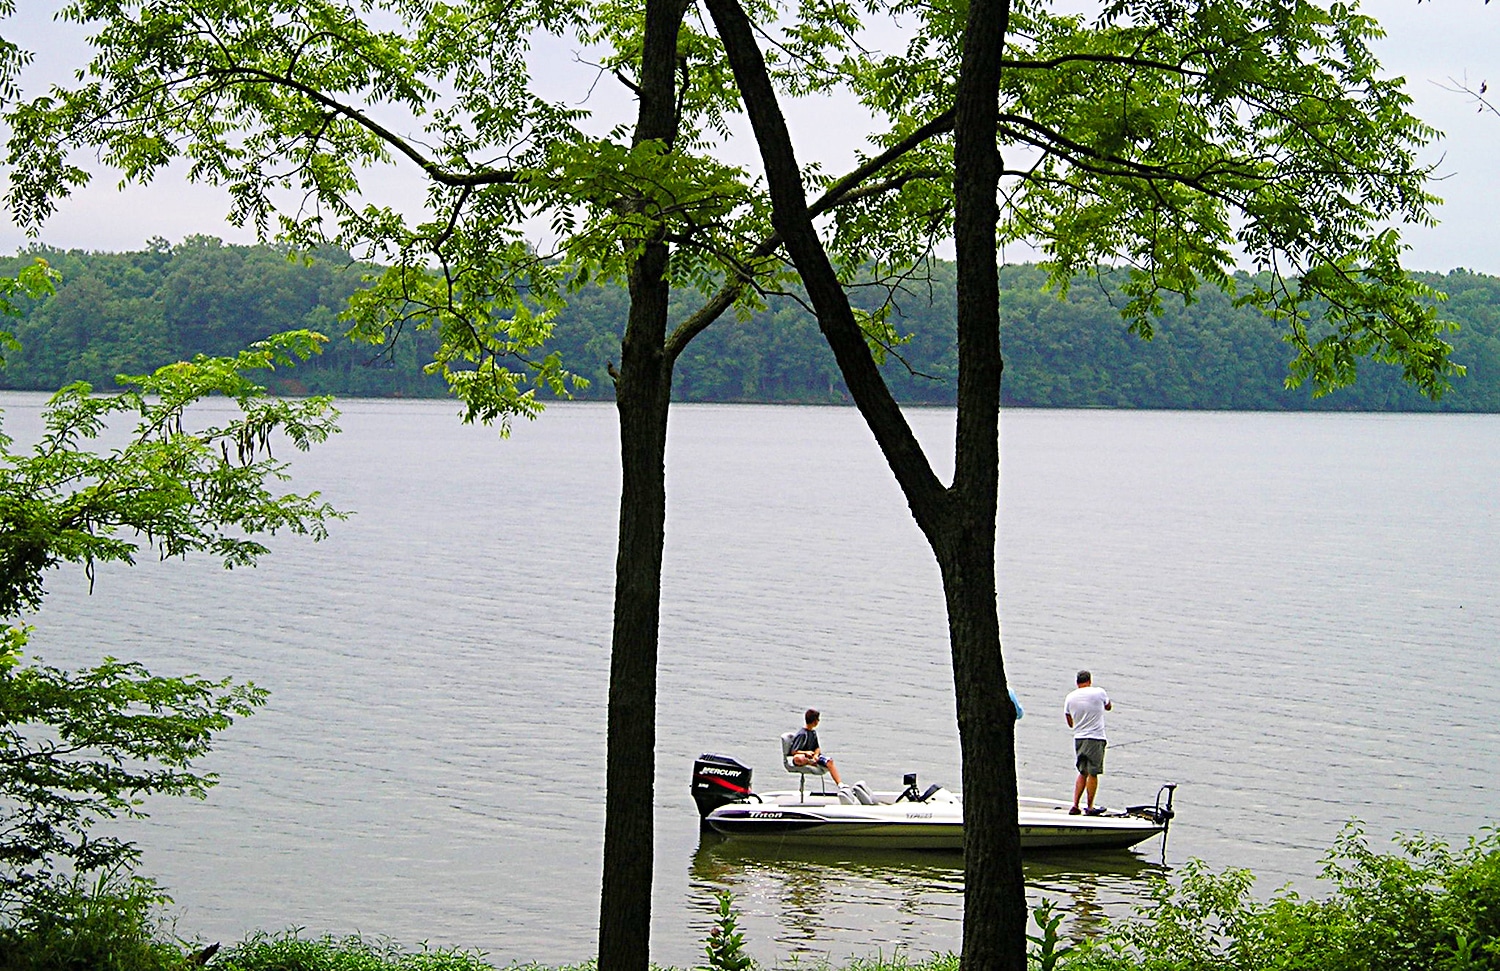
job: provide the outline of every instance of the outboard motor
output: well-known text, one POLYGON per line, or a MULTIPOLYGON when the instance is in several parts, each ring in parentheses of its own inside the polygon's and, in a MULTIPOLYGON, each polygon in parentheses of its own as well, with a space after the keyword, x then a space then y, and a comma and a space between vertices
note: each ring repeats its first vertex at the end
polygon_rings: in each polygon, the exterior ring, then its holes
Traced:
POLYGON ((751 769, 730 757, 713 754, 703 754, 694 762, 691 791, 699 811, 701 820, 719 806, 742 800, 751 794, 751 769))

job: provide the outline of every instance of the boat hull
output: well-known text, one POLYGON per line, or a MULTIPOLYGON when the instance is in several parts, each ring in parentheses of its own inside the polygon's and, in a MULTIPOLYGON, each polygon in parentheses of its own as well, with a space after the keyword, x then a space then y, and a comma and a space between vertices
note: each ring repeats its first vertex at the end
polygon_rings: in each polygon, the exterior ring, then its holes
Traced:
MULTIPOLYGON (((760 793, 748 801, 722 806, 708 814, 705 821, 712 830, 734 839, 788 846, 825 846, 925 850, 961 850, 963 846, 962 804, 957 801, 929 806, 911 802, 877 805, 846 805, 833 798, 811 795, 760 793)), ((1052 849, 1125 849, 1166 832, 1171 813, 1149 806, 1097 816, 1069 815, 1067 804, 1025 799, 1018 808, 1022 851, 1040 851, 1052 849)))
POLYGON ((951 820, 913 819, 892 815, 862 814, 837 814, 814 807, 803 809, 793 807, 749 808, 724 807, 710 814, 707 821, 715 831, 734 838, 787 845, 871 848, 961 850, 963 843, 962 817, 951 820))
POLYGON ((1115 820, 1094 819, 1092 824, 1073 826, 1052 823, 1020 826, 1022 852, 1052 849, 1126 849, 1165 832, 1165 826, 1146 820, 1124 818, 1119 820, 1120 825, 1102 825, 1115 820))

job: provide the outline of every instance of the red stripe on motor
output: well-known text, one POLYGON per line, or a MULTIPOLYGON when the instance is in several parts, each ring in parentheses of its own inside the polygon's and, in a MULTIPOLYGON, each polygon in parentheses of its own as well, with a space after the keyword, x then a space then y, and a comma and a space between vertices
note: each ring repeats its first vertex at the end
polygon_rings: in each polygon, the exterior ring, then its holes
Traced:
POLYGON ((750 791, 747 787, 740 787, 721 778, 715 777, 699 776, 700 782, 708 782, 716 784, 735 792, 742 793, 746 793, 750 791))

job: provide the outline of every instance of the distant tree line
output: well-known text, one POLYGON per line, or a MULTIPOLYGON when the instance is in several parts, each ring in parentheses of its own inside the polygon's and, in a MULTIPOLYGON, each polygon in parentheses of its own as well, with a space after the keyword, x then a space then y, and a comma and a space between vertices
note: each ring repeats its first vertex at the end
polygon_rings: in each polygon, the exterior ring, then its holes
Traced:
MULTIPOLYGON (((1463 270, 1419 277, 1448 298, 1441 313, 1462 327, 1449 338, 1467 373, 1439 403, 1429 402, 1402 382, 1396 368, 1367 362, 1356 385, 1321 399, 1282 386, 1292 349, 1268 338, 1277 325, 1207 288, 1189 305, 1169 301, 1149 343, 1127 332, 1116 309, 1125 300, 1109 281, 1077 280, 1063 300, 1045 288, 1045 272, 1034 265, 1009 265, 1002 272, 1003 343, 1006 359, 1002 399, 1010 407, 1500 412, 1500 278, 1463 270)), ((226 355, 274 332, 307 327, 337 338, 344 329, 338 314, 370 268, 334 251, 297 261, 270 247, 230 245, 199 235, 175 245, 155 239, 142 251, 110 254, 36 247, 0 262, 0 274, 13 274, 39 255, 61 273, 55 296, 23 305, 24 315, 13 328, 22 346, 0 374, 0 389, 52 390, 75 379, 112 389, 117 374, 139 374, 195 354, 226 355)), ((691 345, 678 365, 674 397, 680 401, 719 402, 844 403, 847 399, 839 372, 810 314, 792 297, 770 297, 764 310, 745 320, 724 319, 691 345)), ((911 338, 893 349, 885 365, 900 401, 944 406, 954 401, 952 266, 938 262, 931 287, 916 281, 899 293, 871 289, 867 309, 892 300, 897 330, 911 338)), ((330 393, 355 396, 443 397, 444 381, 422 371, 436 343, 428 333, 408 331, 381 347, 331 340, 322 356, 270 377, 272 389, 285 394, 330 393)), ((612 392, 608 371, 624 325, 627 297, 619 288, 589 286, 576 293, 556 324, 551 347, 560 351, 567 366, 594 382, 580 397, 607 400, 612 392)))

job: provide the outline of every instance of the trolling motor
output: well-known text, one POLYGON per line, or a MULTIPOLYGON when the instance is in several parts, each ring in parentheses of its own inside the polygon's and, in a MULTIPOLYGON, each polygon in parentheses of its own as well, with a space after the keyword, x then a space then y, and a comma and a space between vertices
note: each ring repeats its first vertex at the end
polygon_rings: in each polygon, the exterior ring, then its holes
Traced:
POLYGON ((925 792, 918 788, 917 773, 906 773, 903 777, 904 789, 894 802, 925 802, 935 793, 944 788, 939 784, 934 784, 928 787, 925 792))
POLYGON ((1157 823, 1167 827, 1175 814, 1172 807, 1173 799, 1177 783, 1166 783, 1159 789, 1154 804, 1133 806, 1127 808, 1127 814, 1149 819, 1157 823), (1164 793, 1166 798, 1163 805, 1163 797, 1164 793))
POLYGON ((1175 815, 1173 808, 1173 800, 1177 783, 1166 783, 1159 789, 1154 804, 1134 806, 1127 808, 1127 814, 1149 819, 1162 826, 1162 851, 1164 857, 1165 852, 1166 838, 1171 822, 1175 815), (1165 803, 1162 802, 1165 794, 1165 803))
POLYGON ((920 792, 917 787, 917 773, 913 772, 904 775, 903 780, 904 789, 898 796, 895 801, 898 802, 909 801, 913 802, 920 801, 921 797, 920 792))

